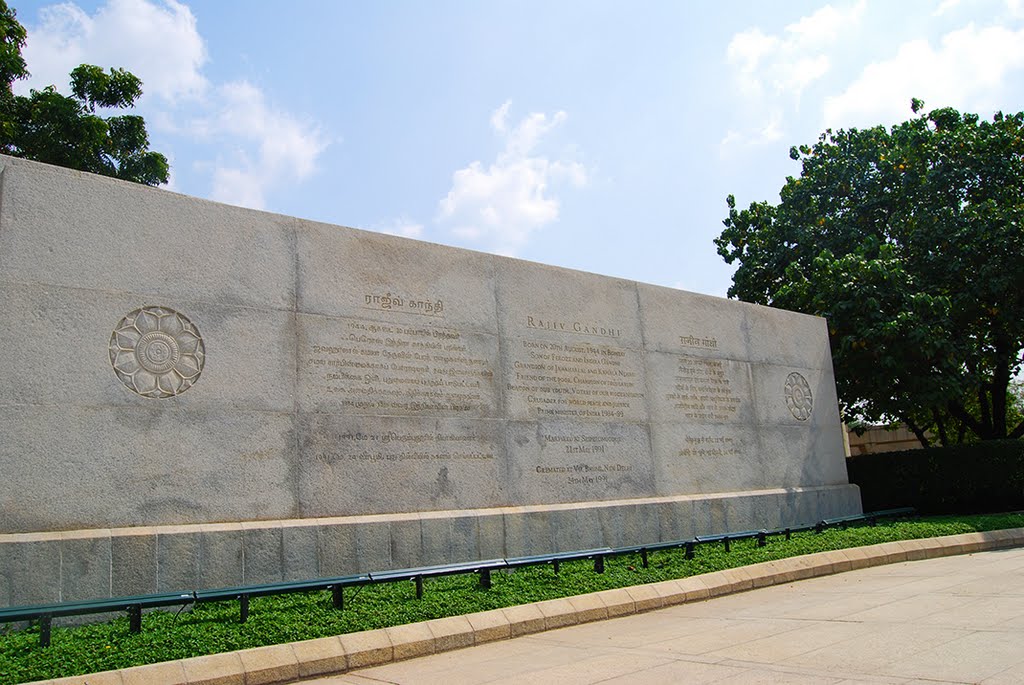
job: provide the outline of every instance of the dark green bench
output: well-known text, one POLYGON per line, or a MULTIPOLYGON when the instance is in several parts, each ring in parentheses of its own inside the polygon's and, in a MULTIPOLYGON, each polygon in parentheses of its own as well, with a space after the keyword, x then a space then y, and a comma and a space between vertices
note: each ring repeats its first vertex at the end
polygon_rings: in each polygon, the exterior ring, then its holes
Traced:
POLYGON ((594 569, 596 573, 604 573, 604 558, 612 554, 611 548, 605 547, 569 552, 562 552, 509 558, 505 560, 508 568, 513 568, 537 565, 551 564, 555 573, 559 572, 561 562, 588 559, 594 559, 594 569))
POLYGON ((815 530, 820 533, 827 528, 836 526, 843 527, 850 523, 855 523, 865 521, 871 526, 875 526, 878 518, 894 518, 907 517, 916 515, 916 509, 909 507, 899 508, 869 512, 857 515, 853 515, 823 519, 815 526, 815 530))
POLYGON ((423 596, 423 579, 465 573, 478 573, 480 577, 479 581, 480 587, 487 589, 491 587, 491 571, 507 567, 505 559, 492 559, 479 561, 451 564, 373 572, 368 574, 371 582, 391 582, 407 580, 411 580, 415 583, 417 599, 423 596))
POLYGON ((594 572, 603 573, 605 558, 631 553, 641 553, 644 567, 648 566, 648 552, 684 547, 686 559, 693 559, 695 545, 722 542, 730 552, 730 540, 756 538, 759 546, 764 546, 768 535, 784 534, 788 540, 791 532, 809 530, 821 532, 827 527, 862 521, 874 525, 877 519, 915 515, 914 508, 899 508, 848 516, 824 519, 815 524, 772 531, 754 530, 700 536, 690 539, 615 548, 601 548, 385 571, 303 581, 294 581, 187 592, 177 592, 27 606, 0 608, 0 624, 39 620, 40 627, 40 644, 45 647, 50 643, 52 618, 113 612, 128 612, 131 632, 141 631, 141 615, 143 609, 218 601, 240 601, 241 620, 246 622, 249 611, 249 600, 253 597, 314 591, 331 591, 333 604, 338 610, 344 607, 343 588, 382 582, 414 580, 418 599, 423 593, 423 579, 463 573, 479 573, 481 588, 491 587, 491 571, 496 570, 550 564, 557 574, 561 562, 588 559, 594 559, 594 572))
POLYGON ((176 592, 147 595, 118 597, 114 598, 0 608, 0 623, 11 623, 38 620, 40 625, 40 643, 43 647, 50 645, 52 618, 115 612, 128 612, 131 632, 139 632, 141 628, 141 614, 143 608, 157 608, 171 606, 184 606, 195 602, 195 594, 187 592, 176 592))
POLYGON ((699 544, 704 544, 718 542, 723 542, 726 553, 730 551, 730 541, 742 539, 756 538, 758 547, 765 547, 768 531, 763 530, 752 530, 710 535, 706 535, 696 536, 695 541, 699 544))
POLYGON ((341 610, 344 605, 343 588, 348 587, 361 586, 373 582, 369 574, 356 574, 347 576, 324 578, 306 581, 290 581, 258 585, 232 587, 198 591, 193 594, 197 603, 238 600, 240 604, 240 620, 244 623, 248 617, 250 599, 256 597, 316 591, 331 591, 333 607, 341 610))

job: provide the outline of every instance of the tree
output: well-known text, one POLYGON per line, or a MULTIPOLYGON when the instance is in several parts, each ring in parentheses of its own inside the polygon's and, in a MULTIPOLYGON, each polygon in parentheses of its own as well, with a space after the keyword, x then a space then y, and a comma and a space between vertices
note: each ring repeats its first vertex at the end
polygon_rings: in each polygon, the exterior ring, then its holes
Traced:
POLYGON ((927 447, 929 433, 945 444, 973 439, 1020 438, 1024 433, 1017 394, 1011 393, 1011 381, 1021 369, 1024 344, 1024 114, 995 114, 991 122, 947 107, 920 114, 924 104, 915 98, 911 105, 916 117, 894 127, 825 131, 814 145, 790 149, 790 157, 803 163, 799 178, 787 177, 777 205, 761 202, 737 211, 734 196, 727 197, 729 215, 715 245, 728 264, 739 263, 728 295, 744 300, 824 316, 828 321, 838 390, 845 420, 875 423, 905 422, 927 447))
POLYGON ((149 185, 167 183, 169 167, 165 155, 147 149, 149 144, 143 117, 132 115, 103 117, 96 113, 96 108, 130 108, 142 94, 140 80, 128 71, 113 68, 108 72, 98 67, 84 64, 71 71, 71 96, 61 95, 54 86, 31 91, 28 97, 13 94, 13 82, 29 76, 21 51, 26 41, 26 32, 4 0, 0 0, 0 153, 72 168, 149 185))

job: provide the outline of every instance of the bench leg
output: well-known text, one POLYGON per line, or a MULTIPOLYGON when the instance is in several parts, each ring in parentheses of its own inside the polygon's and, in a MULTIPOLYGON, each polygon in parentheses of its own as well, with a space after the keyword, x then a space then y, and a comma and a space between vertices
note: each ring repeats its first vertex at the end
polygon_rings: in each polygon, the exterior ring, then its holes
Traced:
POLYGON ((422 576, 416 576, 414 579, 416 594, 417 599, 421 599, 423 594, 423 580, 422 576))
POLYGON ((604 564, 604 555, 596 555, 594 559, 594 571, 599 574, 603 574, 605 569, 604 564))
POLYGON ((128 607, 129 629, 131 633, 141 633, 141 604, 133 604, 128 607))
POLYGON ((642 565, 644 569, 649 568, 648 553, 646 549, 641 549, 641 553, 642 565))
POLYGON ((553 569, 555 574, 558 574, 560 568, 558 559, 554 559, 553 562, 553 569))
POLYGON ((726 552, 730 552, 731 551, 730 546, 730 538, 727 536, 723 538, 724 546, 724 548, 726 552))
POLYGON ((694 559, 694 544, 692 541, 685 544, 685 554, 684 558, 687 560, 691 560, 694 559))
POLYGON ((239 596, 240 606, 240 622, 244 624, 247 620, 249 613, 249 594, 243 594, 239 596))
POLYGON ((48 647, 51 643, 51 638, 52 616, 49 614, 44 614, 39 618, 40 628, 40 647, 48 647))
POLYGON ((342 610, 344 607, 343 586, 337 585, 332 586, 332 604, 335 609, 342 610))
POLYGON ((491 573, 490 569, 481 569, 480 572, 479 587, 486 589, 490 589, 492 586, 492 582, 491 573))

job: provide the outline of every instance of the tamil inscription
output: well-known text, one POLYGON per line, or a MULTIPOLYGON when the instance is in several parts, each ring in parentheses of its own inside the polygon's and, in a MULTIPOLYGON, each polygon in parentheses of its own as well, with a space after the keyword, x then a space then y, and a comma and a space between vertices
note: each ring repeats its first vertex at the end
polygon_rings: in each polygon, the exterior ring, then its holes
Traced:
POLYGON ((496 412, 494 386, 493 337, 463 331, 456 328, 344 319, 310 333, 302 349, 301 366, 308 388, 320 400, 344 410, 362 413, 489 416, 496 412))

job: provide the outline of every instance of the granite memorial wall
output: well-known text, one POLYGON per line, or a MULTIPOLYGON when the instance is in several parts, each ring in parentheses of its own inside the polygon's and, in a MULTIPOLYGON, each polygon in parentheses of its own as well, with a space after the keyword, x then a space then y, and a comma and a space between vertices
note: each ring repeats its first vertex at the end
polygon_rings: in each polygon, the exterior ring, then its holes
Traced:
POLYGON ((860 511, 858 490, 848 483, 826 327, 818 318, 628 281, 239 208, 45 165, 0 156, 0 339, 7 352, 0 390, 0 604, 20 604, 319 577, 391 568, 691 537, 696 534, 789 525, 860 511))

